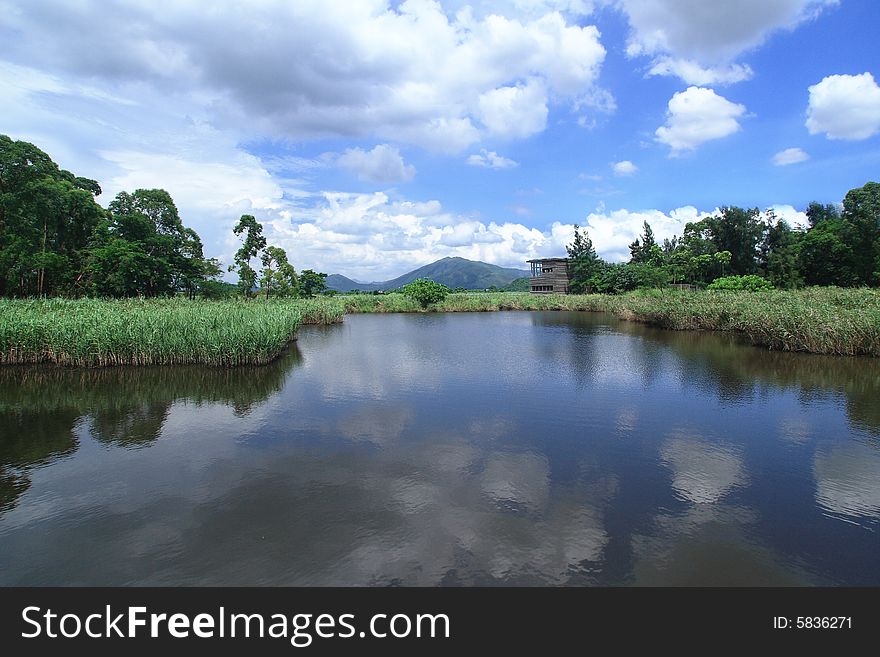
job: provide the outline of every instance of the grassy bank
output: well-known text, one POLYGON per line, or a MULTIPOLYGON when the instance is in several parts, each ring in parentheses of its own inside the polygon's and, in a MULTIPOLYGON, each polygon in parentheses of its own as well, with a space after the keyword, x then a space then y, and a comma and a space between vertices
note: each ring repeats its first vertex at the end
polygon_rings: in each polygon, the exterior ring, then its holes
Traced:
MULTIPOLYGON (((880 356, 880 291, 864 289, 811 288, 803 290, 752 292, 651 290, 617 296, 603 295, 531 295, 527 293, 454 294, 430 309, 445 312, 467 312, 509 310, 562 310, 611 312, 622 319, 641 322, 672 330, 698 330, 729 331, 741 334, 754 345, 776 350, 839 355, 861 355, 880 356)), ((420 310, 415 302, 399 294, 381 296, 359 295, 339 297, 348 312, 416 312, 420 310)))
POLYGON ((44 362, 75 366, 204 364, 226 366, 267 363, 276 357, 303 323, 329 323, 341 319, 343 305, 325 300, 278 303, 231 301, 192 301, 183 299, 75 300, 50 299, 46 300, 0 300, 0 363, 15 364, 44 362))
MULTIPOLYGON (((71 366, 202 364, 225 366, 267 363, 277 357, 302 324, 339 322, 344 313, 422 312, 417 303, 400 294, 381 295, 344 295, 332 298, 289 301, 191 301, 182 299, 150 300, 0 300, 0 364, 48 362, 71 366)), ((443 312, 474 312, 508 310, 608 311, 621 318, 675 330, 707 330, 736 332, 755 345, 775 350, 841 355, 880 356, 880 292, 863 289, 814 288, 800 291, 744 292, 709 292, 647 291, 618 296, 596 295, 531 295, 527 293, 454 293, 428 310, 443 312)))

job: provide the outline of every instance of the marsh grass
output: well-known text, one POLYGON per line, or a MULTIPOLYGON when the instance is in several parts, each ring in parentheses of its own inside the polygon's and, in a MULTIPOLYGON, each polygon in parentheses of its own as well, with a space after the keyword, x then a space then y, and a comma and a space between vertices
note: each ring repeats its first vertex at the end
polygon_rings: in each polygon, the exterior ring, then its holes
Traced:
POLYGON ((173 365, 194 363, 225 366, 267 363, 277 357, 303 323, 327 323, 341 319, 342 305, 320 301, 286 302, 194 301, 183 299, 74 300, 56 299, 0 300, 0 364, 53 363, 70 366, 149 365, 173 365))
MULTIPOLYGON (((532 295, 528 293, 471 293, 451 294, 444 301, 429 307, 428 311, 447 312, 469 312, 511 310, 557 310, 609 312, 624 320, 636 321, 672 330, 695 330, 728 331, 740 334, 753 345, 776 350, 838 355, 861 355, 880 356, 880 291, 862 288, 856 289, 817 287, 800 290, 784 290, 757 292, 653 290, 636 292, 618 296, 604 295, 532 295)), ((355 295, 338 297, 345 305, 346 312, 420 312, 418 305, 401 294, 383 295, 355 295)))
MULTIPOLYGON (((415 301, 401 294, 380 295, 343 295, 305 300, 249 301, 192 301, 183 299, 121 300, 80 299, 0 300, 0 364, 51 363, 69 366, 154 365, 205 364, 219 366, 266 364, 277 357, 302 325, 340 322, 344 313, 425 312, 415 301)), ((812 288, 804 290, 755 292, 654 290, 623 295, 534 295, 514 292, 450 294, 445 300, 428 308, 427 312, 482 312, 508 310, 547 311, 555 310, 609 312, 622 319, 641 322, 668 329, 726 331, 739 334, 754 345, 776 350, 839 355, 880 356, 880 292, 866 289, 812 288)))

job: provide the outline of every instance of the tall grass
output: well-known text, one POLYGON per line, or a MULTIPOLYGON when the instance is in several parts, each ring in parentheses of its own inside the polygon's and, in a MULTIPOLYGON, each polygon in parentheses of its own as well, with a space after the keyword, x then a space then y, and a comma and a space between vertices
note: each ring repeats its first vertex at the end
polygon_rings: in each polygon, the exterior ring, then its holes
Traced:
MULTIPOLYGON (((326 324, 340 321, 344 313, 423 312, 416 302, 400 294, 381 295, 346 295, 308 300, 242 301, 193 301, 181 299, 81 300, 0 300, 0 364, 49 363, 74 366, 207 364, 222 366, 265 364, 278 356, 302 324, 326 324)), ((596 295, 532 295, 528 293, 455 293, 428 309, 433 312, 474 312, 508 310, 606 311, 626 320, 637 321, 669 329, 730 331, 742 335, 753 344, 775 350, 826 354, 880 356, 880 291, 862 289, 814 288, 799 291, 727 292, 655 290, 618 296, 596 295)))
MULTIPOLYGON (((445 300, 430 306, 428 312, 476 312, 510 310, 530 310, 534 311, 553 310, 589 311, 606 310, 611 297, 600 295, 533 295, 527 292, 499 292, 495 293, 460 293, 450 294, 445 300)), ((385 295, 348 295, 337 297, 344 304, 346 313, 424 312, 417 302, 401 294, 394 293, 385 295)))
POLYGON ((318 301, 311 302, 194 301, 182 299, 75 300, 41 299, 37 300, 0 300, 0 363, 11 364, 48 362, 71 366, 142 365, 169 365, 195 363, 226 366, 267 363, 278 355, 302 324, 338 321, 342 313, 342 305, 318 301))
POLYGON ((743 292, 698 292, 656 291, 622 296, 614 311, 623 318, 676 330, 687 329, 729 331, 741 334, 754 345, 777 350, 839 355, 861 355, 880 356, 880 291, 865 289, 815 288, 792 291, 743 292))
MULTIPOLYGON (((547 310, 602 311, 612 313, 622 319, 641 322, 673 330, 698 330, 731 331, 742 335, 754 345, 777 350, 839 355, 861 355, 880 356, 880 291, 867 289, 817 288, 798 290, 756 292, 656 290, 636 292, 619 296, 601 295, 532 295, 528 293, 473 293, 451 294, 443 301, 430 307, 428 311, 451 312, 468 312, 510 310, 547 310)), ((399 294, 383 295, 355 295, 339 297, 348 313, 367 312, 420 312, 419 304, 399 294)))

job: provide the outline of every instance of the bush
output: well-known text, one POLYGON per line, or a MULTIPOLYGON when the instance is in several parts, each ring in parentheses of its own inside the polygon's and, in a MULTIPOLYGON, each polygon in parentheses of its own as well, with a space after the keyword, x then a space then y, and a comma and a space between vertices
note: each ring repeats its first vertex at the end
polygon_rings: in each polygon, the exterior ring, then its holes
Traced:
POLYGON ((752 292, 765 291, 774 289, 774 285, 768 280, 760 276, 754 275, 745 275, 741 276, 730 276, 718 278, 708 285, 708 290, 741 291, 748 291, 752 292))
POLYGON ((446 286, 428 279, 422 278, 418 278, 401 289, 404 295, 411 298, 420 304, 423 309, 427 308, 430 304, 442 301, 447 297, 449 290, 446 286))

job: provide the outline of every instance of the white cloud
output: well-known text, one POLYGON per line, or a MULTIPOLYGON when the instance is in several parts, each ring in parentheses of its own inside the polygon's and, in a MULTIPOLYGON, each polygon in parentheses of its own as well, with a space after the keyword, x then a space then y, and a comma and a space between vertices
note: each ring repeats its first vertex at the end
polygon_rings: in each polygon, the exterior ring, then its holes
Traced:
POLYGON ((809 87, 809 96, 806 125, 811 134, 825 133, 829 139, 856 140, 867 139, 880 131, 880 90, 871 73, 866 72, 859 75, 833 75, 826 77, 820 82, 809 87))
POLYGON ((568 106, 597 91, 595 84, 605 53, 596 27, 578 25, 574 18, 590 7, 578 2, 507 2, 477 16, 470 10, 450 13, 437 2, 415 0, 391 4, 383 0, 332 4, 319 0, 264 0, 243 5, 225 4, 207 13, 197 1, 171 3, 158 13, 148 0, 113 1, 83 0, 72 5, 41 0, 10 4, 0 0, 0 20, 4 33, 6 57, 15 63, 69 79, 68 87, 88 85, 109 96, 131 95, 132 102, 141 102, 144 94, 159 93, 168 105, 196 106, 198 114, 215 126, 249 135, 293 138, 356 137, 418 144, 429 149, 457 152, 480 140, 479 119, 490 133, 516 138, 543 130, 550 102, 568 106))
POLYGON ((669 102, 666 125, 659 128, 655 132, 657 140, 671 146, 671 155, 675 156, 684 151, 693 150, 704 142, 725 137, 735 133, 741 129, 737 119, 746 113, 746 108, 742 105, 734 103, 717 94, 711 89, 692 86, 682 92, 675 93, 669 102))
POLYGON ((348 149, 335 160, 338 166, 356 175, 359 179, 379 183, 392 183, 409 181, 414 177, 416 170, 414 166, 405 164, 398 148, 385 144, 379 144, 369 151, 358 148, 348 149))
POLYGON ((773 211, 777 218, 785 221, 791 228, 808 228, 810 224, 809 220, 805 213, 797 210, 792 206, 788 204, 772 205, 769 209, 773 211))
POLYGON ((803 162, 809 159, 809 156, 806 152, 799 148, 788 148, 776 153, 773 157, 773 163, 777 166, 785 166, 798 163, 803 162))
MULTIPOLYGON (((580 223, 587 231, 598 253, 604 258, 610 261, 627 261, 630 256, 629 246, 642 232, 644 222, 648 221, 658 242, 682 234, 686 223, 699 221, 712 213, 698 211, 694 206, 685 206, 666 213, 655 209, 636 211, 620 209, 609 212, 601 207, 587 216, 586 221, 580 223)), ((570 235, 564 242, 570 242, 570 235)))
POLYGON ((479 118, 491 134, 499 137, 522 138, 544 131, 548 113, 546 90, 538 80, 530 80, 527 84, 519 86, 503 87, 486 92, 479 97, 479 118))
POLYGON ((638 171, 638 167, 629 160, 624 160, 612 164, 612 169, 615 175, 620 176, 629 176, 633 175, 638 171))
POLYGON ((631 30, 626 51, 631 57, 648 56, 654 58, 649 75, 676 75, 689 84, 727 84, 751 78, 751 70, 748 66, 732 63, 738 56, 764 43, 774 31, 793 28, 819 14, 824 7, 836 4, 838 0, 740 0, 736 2, 708 2, 704 0, 617 0, 617 6, 627 15, 631 30))
POLYGON ((704 85, 731 84, 751 79, 753 75, 752 69, 747 65, 733 64, 710 67, 705 67, 692 60, 670 58, 666 57, 656 60, 648 72, 649 76, 677 76, 687 84, 700 86, 704 85))
POLYGON ((480 153, 470 155, 467 159, 467 165, 496 169, 507 169, 517 167, 518 163, 511 159, 499 155, 494 151, 488 151, 482 148, 480 153))

